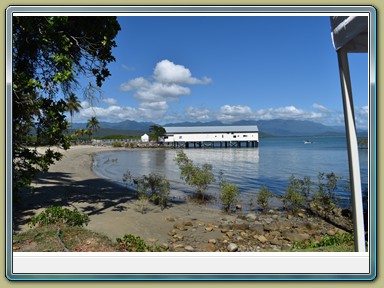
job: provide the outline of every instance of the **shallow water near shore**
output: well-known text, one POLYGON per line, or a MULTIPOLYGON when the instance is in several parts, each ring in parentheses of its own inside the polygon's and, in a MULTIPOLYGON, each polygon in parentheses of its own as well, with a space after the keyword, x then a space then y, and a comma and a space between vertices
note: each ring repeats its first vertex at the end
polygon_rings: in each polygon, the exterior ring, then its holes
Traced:
MULTIPOLYGON (((232 148, 184 149, 185 153, 196 164, 209 163, 213 165, 213 171, 217 179, 221 170, 225 178, 231 183, 238 185, 243 201, 247 201, 256 196, 261 187, 265 186, 276 195, 283 195, 289 182, 289 178, 292 174, 299 179, 309 175, 315 183, 319 172, 327 173, 332 172, 341 177, 336 193, 342 200, 342 206, 348 205, 350 200, 349 192, 345 187, 349 178, 347 149, 345 137, 286 137, 277 137, 275 138, 262 138, 258 148, 232 148), (310 140, 313 144, 304 144, 304 140, 310 140)), ((193 191, 180 180, 180 172, 174 160, 176 156, 176 149, 135 149, 133 150, 126 150, 102 152, 95 155, 93 165, 93 170, 97 175, 121 184, 126 185, 123 181, 123 176, 128 170, 134 178, 152 173, 163 175, 171 182, 172 195, 182 196, 193 191)), ((359 150, 361 177, 363 192, 368 187, 368 150, 359 150)), ((218 180, 211 187, 208 193, 218 195, 219 190, 218 180)))

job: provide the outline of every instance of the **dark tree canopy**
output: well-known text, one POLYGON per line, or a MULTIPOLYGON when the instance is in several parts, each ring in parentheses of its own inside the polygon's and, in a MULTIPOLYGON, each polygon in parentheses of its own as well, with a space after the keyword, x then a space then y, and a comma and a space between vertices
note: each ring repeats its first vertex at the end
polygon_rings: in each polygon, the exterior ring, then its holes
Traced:
POLYGON ((149 133, 151 133, 151 137, 153 134, 153 138, 157 141, 158 141, 158 138, 162 136, 166 133, 166 130, 161 126, 155 125, 153 125, 149 127, 149 133))
POLYGON ((116 60, 112 54, 112 48, 116 46, 115 38, 120 28, 116 17, 92 16, 86 17, 82 16, 76 17, 69 16, 33 17, 25 16, 21 17, 13 17, 12 58, 12 102, 13 124, 12 128, 13 154, 13 190, 16 194, 21 187, 28 186, 38 171, 47 171, 50 165, 61 158, 61 154, 50 149, 51 146, 58 146, 68 150, 70 142, 66 132, 68 123, 64 114, 68 109, 66 101, 59 97, 59 93, 67 97, 76 90, 82 89, 85 96, 92 97, 110 74, 107 64, 116 60), (49 146, 44 154, 37 153, 36 146, 49 146), (87 80, 85 87, 81 87, 78 81, 80 77, 87 80))

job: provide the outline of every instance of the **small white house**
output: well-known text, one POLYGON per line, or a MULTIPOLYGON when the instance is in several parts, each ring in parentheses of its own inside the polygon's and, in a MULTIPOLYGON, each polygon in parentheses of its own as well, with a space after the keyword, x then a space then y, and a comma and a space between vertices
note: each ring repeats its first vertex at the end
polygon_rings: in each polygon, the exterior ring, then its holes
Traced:
POLYGON ((145 134, 141 136, 141 142, 149 142, 149 136, 146 134, 145 134))

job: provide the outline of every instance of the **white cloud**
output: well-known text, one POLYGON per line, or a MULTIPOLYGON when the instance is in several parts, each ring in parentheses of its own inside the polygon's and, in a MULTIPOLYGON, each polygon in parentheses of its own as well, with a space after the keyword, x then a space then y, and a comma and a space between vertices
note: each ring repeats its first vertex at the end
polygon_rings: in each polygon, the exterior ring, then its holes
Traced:
POLYGON ((369 116, 369 107, 367 106, 362 106, 364 107, 358 108, 360 116, 361 115, 367 117, 369 116))
POLYGON ((153 74, 154 78, 157 82, 164 83, 168 83, 191 84, 206 84, 212 81, 208 78, 198 79, 193 77, 189 69, 182 65, 178 65, 168 60, 161 60, 156 66, 153 74))
POLYGON ((313 111, 301 109, 294 106, 289 106, 261 109, 253 111, 249 106, 237 105, 229 106, 231 105, 225 105, 221 107, 219 112, 217 115, 217 119, 225 122, 232 122, 240 120, 269 120, 276 119, 299 120, 308 120, 322 123, 326 125, 343 125, 344 118, 342 112, 333 111, 320 104, 312 104, 313 111))
POLYGON ((224 114, 235 115, 248 115, 252 113, 251 107, 239 105, 232 106, 228 105, 225 105, 220 108, 220 112, 224 114))
POLYGON ((149 81, 142 77, 138 77, 138 78, 133 79, 123 83, 120 86, 120 90, 123 91, 128 91, 138 89, 145 89, 145 88, 150 86, 151 85, 149 81))
POLYGON ((182 95, 188 95, 191 93, 189 88, 174 84, 167 84, 159 83, 155 82, 155 83, 149 85, 145 85, 145 86, 137 89, 137 93, 133 96, 138 99, 149 102, 154 101, 156 102, 160 100, 176 100, 182 95))
POLYGON ((193 77, 189 69, 182 65, 178 65, 168 60, 162 60, 156 64, 151 78, 138 77, 125 82, 120 85, 120 90, 126 92, 132 91, 135 98, 141 101, 137 109, 141 113, 148 119, 152 114, 155 118, 165 114, 169 108, 168 102, 173 101, 178 101, 181 96, 191 94, 191 89, 184 85, 206 84, 210 83, 212 79, 206 78, 200 79, 193 77))
POLYGON ((161 110, 165 112, 169 107, 166 101, 161 101, 157 102, 144 102, 140 104, 140 108, 142 108, 152 110, 161 110))
POLYGON ((108 104, 109 105, 115 105, 117 102, 117 100, 113 98, 105 98, 101 100, 103 101, 103 102, 108 104))
POLYGON ((90 107, 90 103, 87 101, 81 101, 81 105, 82 109, 86 109, 90 107))
POLYGON ((332 112, 329 109, 322 105, 315 103, 312 106, 312 107, 320 112, 327 113, 332 112))
MULTIPOLYGON (((100 107, 89 107, 85 109, 82 109, 77 117, 78 121, 82 122, 86 121, 91 117, 96 115, 99 121, 103 121, 118 122, 126 120, 135 120, 137 121, 158 119, 164 115, 165 111, 164 109, 153 109, 155 105, 152 107, 138 107, 138 108, 123 106, 110 106, 106 108, 100 107)), ((161 102, 159 107, 157 108, 161 107, 161 102)))
POLYGON ((250 107, 246 106, 238 105, 231 106, 229 105, 225 105, 220 108, 220 109, 218 117, 217 116, 218 120, 226 122, 231 122, 240 120, 251 119, 253 118, 253 113, 250 107))
POLYGON ((359 128, 367 129, 368 127, 369 112, 369 108, 368 106, 364 106, 362 107, 356 107, 355 110, 355 118, 356 126, 359 128))
POLYGON ((185 115, 188 120, 197 121, 206 121, 210 120, 212 113, 209 109, 204 108, 200 108, 188 107, 185 112, 186 112, 185 115))
MULTIPOLYGON (((315 111, 300 109, 294 106, 289 106, 273 108, 261 109, 254 111, 249 106, 239 105, 224 105, 217 111, 206 108, 192 107, 187 107, 183 113, 175 112, 168 112, 169 107, 168 101, 160 96, 158 101, 143 101, 136 107, 130 107, 111 105, 107 108, 97 107, 91 107, 88 102, 84 101, 81 103, 83 108, 75 116, 76 121, 86 121, 91 117, 96 115, 100 121, 107 121, 116 122, 125 120, 148 121, 154 121, 160 123, 163 121, 171 122, 180 121, 207 121, 218 120, 229 123, 241 120, 262 120, 281 119, 304 120, 309 120, 332 126, 340 125, 344 125, 344 117, 342 111, 333 111, 322 105, 313 103, 312 107, 315 111)), ((359 129, 368 129, 368 121, 369 109, 367 105, 362 107, 355 107, 356 124, 359 129)))
POLYGON ((254 113, 254 117, 257 119, 263 120, 278 119, 286 119, 317 120, 321 118, 322 114, 318 112, 308 111, 296 108, 295 106, 286 106, 284 107, 273 108, 261 109, 259 110, 254 113))

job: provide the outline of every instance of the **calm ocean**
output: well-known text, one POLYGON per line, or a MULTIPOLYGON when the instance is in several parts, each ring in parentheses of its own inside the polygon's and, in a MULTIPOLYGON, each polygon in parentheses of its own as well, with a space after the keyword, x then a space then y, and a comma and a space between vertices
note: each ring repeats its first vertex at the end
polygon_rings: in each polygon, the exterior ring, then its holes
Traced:
MULTIPOLYGON (((259 148, 233 148, 185 149, 185 154, 197 164, 209 163, 213 165, 215 176, 219 175, 221 169, 224 173, 224 177, 230 182, 238 185, 243 199, 255 196, 260 188, 265 185, 276 195, 283 195, 289 182, 289 177, 293 175, 299 178, 310 176, 313 181, 317 181, 318 172, 332 172, 343 178, 339 183, 337 194, 345 203, 349 202, 349 193, 345 188, 349 177, 346 141, 344 137, 278 137, 276 138, 260 138, 259 148), (304 140, 310 140, 313 144, 304 144, 304 140)), ((163 175, 170 181, 173 193, 188 193, 192 191, 180 179, 179 170, 174 161, 177 151, 173 149, 157 150, 138 150, 106 152, 97 154, 94 159, 93 168, 95 173, 100 176, 125 185, 122 180, 124 173, 128 171, 134 176, 140 176, 155 173, 163 175)), ((364 191, 368 188, 368 150, 359 150, 362 184, 364 191)), ((218 180, 211 188, 209 193, 218 193, 218 180)))

